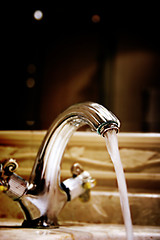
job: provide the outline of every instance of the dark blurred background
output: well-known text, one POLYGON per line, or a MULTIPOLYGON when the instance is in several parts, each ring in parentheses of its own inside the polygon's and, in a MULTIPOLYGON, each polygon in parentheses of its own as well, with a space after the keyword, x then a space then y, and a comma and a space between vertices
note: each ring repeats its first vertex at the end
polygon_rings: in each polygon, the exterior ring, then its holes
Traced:
POLYGON ((85 101, 94 101, 102 104, 114 113, 121 121, 121 131, 138 132, 160 132, 160 113, 159 109, 160 89, 160 39, 159 35, 160 25, 160 15, 158 5, 144 3, 142 6, 133 4, 124 5, 105 1, 101 4, 83 4, 79 1, 73 4, 63 3, 55 4, 54 2, 38 4, 27 1, 22 4, 9 4, 1 7, 1 69, 0 87, 1 91, 0 98, 1 107, 0 130, 47 129, 55 118, 70 105, 85 101), (34 15, 37 10, 41 10, 42 18, 37 20, 34 15))

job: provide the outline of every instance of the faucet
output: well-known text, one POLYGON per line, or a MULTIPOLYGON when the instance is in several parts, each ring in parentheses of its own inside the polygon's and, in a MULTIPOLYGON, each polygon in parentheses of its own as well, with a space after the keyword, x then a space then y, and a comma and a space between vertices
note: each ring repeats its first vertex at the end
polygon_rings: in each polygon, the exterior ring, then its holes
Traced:
POLYGON ((73 105, 66 110, 52 123, 43 140, 36 157, 29 181, 24 180, 14 172, 17 167, 17 162, 13 159, 8 160, 0 164, 0 190, 4 192, 14 200, 18 201, 25 215, 25 219, 22 225, 24 227, 43 227, 58 226, 57 218, 64 205, 69 201, 77 197, 86 195, 95 184, 95 181, 86 170, 85 172, 82 167, 77 163, 73 165, 71 170, 72 174, 72 178, 67 179, 62 182, 60 180, 60 170, 63 153, 70 138, 75 131, 86 124, 90 126, 91 130, 95 131, 103 137, 108 130, 114 130, 118 131, 120 127, 120 123, 116 116, 101 105, 93 102, 86 102, 73 105))

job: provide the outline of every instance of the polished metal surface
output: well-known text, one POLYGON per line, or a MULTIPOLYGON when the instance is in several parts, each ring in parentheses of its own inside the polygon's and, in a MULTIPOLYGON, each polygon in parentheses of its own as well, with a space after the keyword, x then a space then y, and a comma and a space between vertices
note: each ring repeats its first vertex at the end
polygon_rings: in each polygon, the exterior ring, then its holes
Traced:
MULTIPOLYGON (((70 138, 75 131, 79 128, 84 125, 89 125, 92 130, 103 136, 106 131, 113 129, 118 131, 120 124, 119 120, 109 111, 101 105, 96 103, 88 102, 74 105, 69 108, 61 114, 59 116, 53 123, 49 129, 41 145, 36 158, 30 178, 29 185, 26 189, 25 193, 21 198, 20 196, 19 202, 26 215, 26 219, 23 226, 30 227, 38 226, 45 227, 52 225, 57 225, 57 217, 60 212, 66 203, 68 199, 68 191, 60 181, 60 169, 62 157, 67 144, 70 138)), ((82 190, 78 193, 81 194, 82 190)))

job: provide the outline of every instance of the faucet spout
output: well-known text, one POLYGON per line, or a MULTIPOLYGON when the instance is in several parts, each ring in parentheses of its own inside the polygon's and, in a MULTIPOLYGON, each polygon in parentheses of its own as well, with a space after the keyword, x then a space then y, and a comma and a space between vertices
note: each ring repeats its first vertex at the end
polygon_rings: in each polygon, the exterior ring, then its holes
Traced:
POLYGON ((52 124, 43 140, 38 152, 32 171, 27 189, 25 193, 19 200, 20 203, 23 209, 26 214, 27 219, 24 223, 24 226, 29 224, 33 224, 43 226, 54 225, 58 224, 56 220, 58 215, 69 198, 68 195, 72 195, 71 190, 63 184, 60 183, 60 170, 62 157, 67 144, 70 138, 75 131, 79 128, 84 125, 89 125, 92 130, 103 136, 104 136, 105 132, 114 128, 117 132, 120 127, 120 123, 116 116, 101 105, 91 102, 87 102, 74 105, 70 107, 60 115, 52 124))

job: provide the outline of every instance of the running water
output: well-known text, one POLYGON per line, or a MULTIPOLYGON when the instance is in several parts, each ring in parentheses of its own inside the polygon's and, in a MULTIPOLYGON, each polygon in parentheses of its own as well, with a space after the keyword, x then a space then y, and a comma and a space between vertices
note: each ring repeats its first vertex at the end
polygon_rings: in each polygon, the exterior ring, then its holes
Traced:
POLYGON ((127 239, 130 240, 134 240, 133 235, 132 222, 130 212, 128 197, 127 192, 127 188, 126 184, 125 177, 121 161, 118 146, 118 142, 116 132, 115 130, 109 130, 105 135, 106 145, 112 161, 113 162, 117 178, 117 180, 120 196, 120 200, 123 217, 126 231, 127 239))

